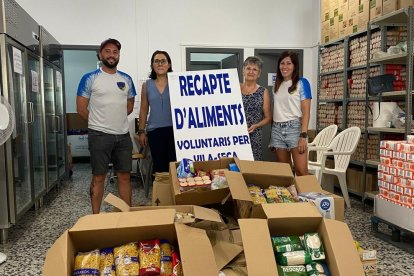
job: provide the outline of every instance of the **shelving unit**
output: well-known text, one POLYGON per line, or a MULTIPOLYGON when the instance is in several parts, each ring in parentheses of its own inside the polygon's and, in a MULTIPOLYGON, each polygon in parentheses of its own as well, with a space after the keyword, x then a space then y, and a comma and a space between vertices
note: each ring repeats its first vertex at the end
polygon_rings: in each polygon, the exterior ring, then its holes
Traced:
POLYGON ((376 148, 379 153, 379 142, 384 136, 397 135, 404 136, 411 133, 412 116, 413 71, 413 62, 412 43, 414 26, 412 16, 412 8, 407 8, 372 20, 368 25, 368 29, 320 46, 319 65, 323 62, 322 51, 334 47, 341 49, 342 64, 336 61, 334 69, 321 71, 321 65, 318 80, 318 93, 317 102, 318 106, 317 123, 318 132, 329 124, 336 123, 340 131, 350 126, 360 126, 362 134, 358 160, 356 155, 351 157, 351 164, 363 171, 363 193, 358 192, 354 193, 360 195, 364 198, 370 198, 370 191, 366 191, 366 173, 373 173, 378 167, 380 155, 371 153, 376 148), (371 111, 365 107, 379 101, 397 101, 405 104, 405 111, 407 116, 405 128, 399 128, 373 127, 371 111), (394 91, 387 92, 375 97, 367 95, 366 81, 367 77, 384 74, 391 66, 395 67, 399 65, 406 65, 405 91, 400 91, 400 86, 394 91), (385 52, 389 41, 388 34, 393 40, 392 34, 401 30, 401 26, 409 26, 407 35, 410 42, 407 46, 408 52, 374 59, 372 54, 377 48, 385 52), (343 92, 340 96, 336 95, 329 97, 329 93, 325 93, 321 99, 319 91, 326 89, 323 85, 326 78, 336 74, 342 79, 335 79, 335 84, 341 82, 343 87, 331 90, 343 92), (350 53, 355 47, 357 51, 364 52, 364 58, 360 54, 350 53), (361 118, 358 114, 364 114, 365 118, 361 118), (356 48, 361 45, 366 48, 356 48), (356 57, 351 64, 352 57, 356 57))

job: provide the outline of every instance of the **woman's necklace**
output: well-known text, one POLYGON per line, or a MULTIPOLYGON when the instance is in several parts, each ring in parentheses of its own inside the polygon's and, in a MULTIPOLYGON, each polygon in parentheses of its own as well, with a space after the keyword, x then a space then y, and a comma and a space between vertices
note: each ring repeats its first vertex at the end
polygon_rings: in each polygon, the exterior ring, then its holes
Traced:
POLYGON ((244 90, 243 94, 248 95, 253 94, 257 89, 257 84, 256 84, 252 87, 248 87, 248 86, 244 84, 243 87, 243 92, 244 90), (247 89, 248 88, 250 89, 247 89))

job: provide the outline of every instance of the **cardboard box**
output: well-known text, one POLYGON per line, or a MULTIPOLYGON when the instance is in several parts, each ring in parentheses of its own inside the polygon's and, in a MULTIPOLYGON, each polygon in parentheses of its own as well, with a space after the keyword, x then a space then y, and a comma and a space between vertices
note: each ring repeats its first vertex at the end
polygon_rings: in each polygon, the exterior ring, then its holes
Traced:
MULTIPOLYGON (((172 192, 174 199, 174 204, 181 205, 198 205, 202 206, 211 204, 220 203, 228 198, 230 190, 228 188, 213 190, 190 192, 180 192, 177 174, 177 168, 179 164, 178 162, 170 162, 170 175, 172 192)), ((240 160, 237 158, 221 158, 223 159, 217 160, 194 162, 194 166, 196 170, 202 170, 208 172, 214 169, 219 169, 228 168, 230 163, 236 163, 241 172, 251 173, 259 175, 262 174, 268 175, 274 173, 274 162, 240 160)), ((283 174, 289 174, 289 176, 293 177, 289 164, 283 164, 283 174)))
POLYGON ((332 276, 348 275, 357 276, 363 276, 364 272, 362 266, 359 256, 354 244, 353 238, 348 227, 345 223, 333 220, 323 219, 315 207, 308 203, 300 204, 281 204, 278 206, 269 204, 264 206, 264 211, 266 215, 267 219, 239 219, 239 223, 242 237, 248 272, 248 276, 279 275, 276 267, 276 263, 271 242, 271 236, 282 235, 300 235, 311 232, 318 232, 324 246, 326 257, 326 261, 332 276))
POLYGON ((67 141, 70 146, 72 157, 89 157, 90 155, 88 144, 88 134, 83 134, 85 135, 67 135, 67 141))
POLYGON ((348 19, 348 28, 347 35, 349 35, 355 33, 359 31, 358 24, 358 15, 354 16, 350 16, 348 19))
POLYGON ((263 204, 261 205, 253 204, 251 196, 246 184, 254 184, 263 188, 267 188, 272 185, 277 186, 282 186, 286 187, 295 184, 298 193, 317 192, 325 194, 334 198, 335 212, 335 219, 343 221, 344 219, 344 199, 338 196, 322 190, 320 185, 315 176, 311 175, 293 178, 292 174, 284 173, 284 163, 273 162, 274 170, 274 174, 262 175, 248 173, 226 172, 225 174, 227 178, 232 197, 235 201, 237 214, 237 217, 242 218, 264 218, 263 206, 270 205, 279 205, 279 203, 275 204, 263 204))
POLYGON ((359 14, 359 0, 349 0, 348 3, 348 17, 358 16, 357 15, 359 14))
POLYGON ((339 16, 338 15, 339 1, 340 0, 329 0, 329 16, 330 18, 335 17, 339 16))
POLYGON ((328 21, 329 19, 329 0, 322 0, 321 3, 321 22, 328 21))
POLYGON ((323 22, 322 22, 321 39, 321 43, 328 43, 329 41, 329 33, 330 21, 328 20, 323 22))
POLYGON ((383 15, 385 15, 394 11, 414 5, 414 1, 412 0, 383 0, 383 15))
POLYGON ((343 1, 343 0, 340 2, 339 9, 338 21, 339 27, 339 36, 340 38, 345 36, 347 35, 348 27, 348 1, 343 1))
POLYGON ((370 19, 370 0, 361 0, 360 3, 359 7, 358 20, 358 27, 359 31, 367 29, 367 25, 370 19))
POLYGON ((147 210, 136 212, 103 213, 95 215, 88 215, 81 218, 78 221, 70 230, 65 231, 63 235, 59 237, 49 250, 46 255, 43 272, 43 276, 72 275, 74 264, 74 259, 77 252, 88 251, 98 248, 112 247, 132 242, 162 238, 167 239, 174 244, 178 244, 180 251, 180 255, 182 262, 184 275, 218 275, 218 271, 212 247, 206 234, 205 230, 195 228, 182 224, 174 223, 175 213, 175 209, 166 209, 162 210, 147 210))
POLYGON ((383 3, 382 0, 370 0, 370 20, 372 20, 383 15, 382 9, 383 5, 381 4, 383 3))
POLYGON ((330 41, 331 41, 335 40, 339 38, 339 17, 337 16, 335 17, 331 17, 329 23, 329 37, 330 41))

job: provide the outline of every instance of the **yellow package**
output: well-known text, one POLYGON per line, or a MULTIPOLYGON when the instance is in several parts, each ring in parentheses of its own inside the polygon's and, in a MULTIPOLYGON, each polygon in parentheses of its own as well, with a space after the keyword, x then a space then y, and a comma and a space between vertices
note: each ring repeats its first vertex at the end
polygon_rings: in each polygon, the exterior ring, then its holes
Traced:
POLYGON ((75 265, 73 275, 82 276, 95 276, 99 274, 99 269, 100 255, 99 250, 92 250, 94 251, 86 252, 81 252, 76 255, 75 260, 75 265))
POLYGON ((116 276, 115 267, 114 255, 113 248, 106 248, 100 250, 100 258, 99 275, 102 276, 116 276))
POLYGON ((139 275, 138 249, 137 243, 132 242, 125 245, 114 248, 114 255, 116 271, 116 275, 139 275))
POLYGON ((254 185, 250 185, 249 184, 248 189, 252 198, 254 204, 263 204, 267 203, 265 198, 260 187, 254 185))

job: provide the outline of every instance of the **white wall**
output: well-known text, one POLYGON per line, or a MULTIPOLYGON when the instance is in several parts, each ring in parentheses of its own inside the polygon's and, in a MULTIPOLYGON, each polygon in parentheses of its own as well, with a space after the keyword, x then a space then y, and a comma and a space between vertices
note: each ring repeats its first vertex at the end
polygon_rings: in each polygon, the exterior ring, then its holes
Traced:
MULTIPOLYGON (((317 60, 317 45, 319 38, 320 0, 256 0, 212 0, 208 1, 198 0, 124 0, 120 1, 106 0, 36 0, 17 0, 17 2, 55 37, 63 44, 78 45, 99 45, 102 40, 112 36, 122 42, 120 69, 129 73, 133 78, 139 91, 140 83, 147 77, 150 67, 149 60, 154 50, 165 50, 170 53, 175 71, 185 70, 185 46, 222 47, 231 47, 244 48, 245 56, 253 54, 254 48, 304 48, 304 76, 308 78, 313 86, 314 98, 316 98, 317 60)), ((314 99, 310 126, 315 127, 316 101, 314 99)))

